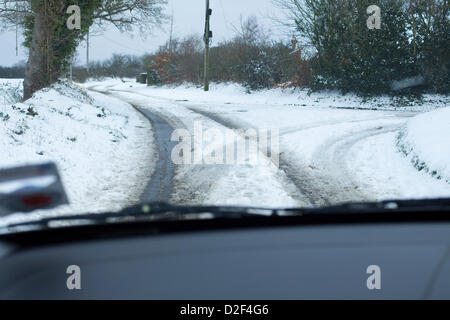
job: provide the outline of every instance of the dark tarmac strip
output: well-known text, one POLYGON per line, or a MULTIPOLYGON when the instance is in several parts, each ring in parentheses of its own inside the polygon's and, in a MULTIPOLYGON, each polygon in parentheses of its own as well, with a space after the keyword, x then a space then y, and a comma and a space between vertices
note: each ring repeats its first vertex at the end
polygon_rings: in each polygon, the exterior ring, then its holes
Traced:
MULTIPOLYGON (((176 165, 172 162, 171 157, 172 150, 177 143, 178 142, 171 142, 171 136, 174 129, 166 120, 146 109, 134 104, 131 104, 134 108, 150 121, 154 135, 156 147, 158 153, 158 157, 153 174, 144 191, 139 200, 146 203, 153 202, 170 202, 173 189, 173 182, 175 173, 176 165)), ((114 97, 127 103, 129 102, 116 96, 112 92, 96 90, 94 86, 88 88, 89 90, 114 97)))
POLYGON ((132 105, 151 122, 153 131, 155 136, 155 142, 158 153, 158 159, 155 168, 155 170, 140 200, 143 202, 169 202, 173 191, 173 180, 175 173, 175 164, 172 162, 171 157, 172 150, 177 143, 177 142, 171 142, 171 136, 174 129, 166 120, 148 110, 138 107, 140 106, 132 105))

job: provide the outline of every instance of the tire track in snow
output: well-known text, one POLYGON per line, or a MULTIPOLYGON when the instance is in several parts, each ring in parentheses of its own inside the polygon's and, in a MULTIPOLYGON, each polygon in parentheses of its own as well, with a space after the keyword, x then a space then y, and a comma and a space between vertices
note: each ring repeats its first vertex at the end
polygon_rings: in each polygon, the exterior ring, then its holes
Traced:
POLYGON ((318 128, 324 126, 329 126, 344 123, 360 123, 377 121, 386 120, 391 120, 393 119, 392 115, 391 117, 382 117, 366 119, 344 120, 346 121, 336 120, 330 120, 326 121, 316 122, 310 124, 299 126, 294 126, 286 128, 281 129, 280 132, 280 136, 282 136, 300 132, 303 131, 318 128))
MULTIPOLYGON (((286 175, 289 181, 297 191, 290 195, 297 200, 309 203, 313 206, 326 206, 351 201, 368 201, 370 197, 360 190, 358 186, 347 167, 347 155, 352 146, 362 140, 382 134, 399 130, 402 125, 395 125, 380 129, 377 125, 331 139, 321 146, 315 153, 313 157, 313 164, 300 165, 298 160, 292 160, 282 152, 280 156, 280 168, 286 175)), ((387 120, 391 120, 395 117, 402 118, 407 118, 413 115, 402 112, 393 114, 394 117, 380 117, 367 119, 326 121, 318 122, 301 126, 295 126, 279 130, 281 135, 286 135, 325 126, 330 126, 348 123, 360 123, 387 120)), ((190 110, 230 129, 237 129, 252 128, 243 122, 227 119, 215 113, 206 111, 190 106, 184 106, 190 110)), ((145 94, 113 89, 110 91, 127 92, 148 97, 153 97, 145 94)), ((172 102, 172 99, 164 99, 172 102)), ((160 97, 153 98, 160 99, 160 97)))
POLYGON ((140 197, 141 202, 170 202, 173 191, 174 179, 176 166, 171 160, 171 153, 176 143, 171 141, 171 136, 174 129, 167 121, 158 115, 134 103, 132 103, 108 91, 94 89, 97 86, 92 86, 87 89, 89 90, 115 97, 117 99, 130 104, 147 119, 150 121, 155 136, 156 148, 158 152, 158 159, 155 165, 155 169, 146 187, 144 192, 140 197))
POLYGON ((344 202, 374 201, 370 195, 361 190, 359 185, 352 173, 349 167, 348 156, 352 147, 359 142, 375 136, 391 132, 395 132, 401 129, 402 124, 396 124, 385 126, 375 125, 371 127, 334 138, 330 139, 316 150, 312 158, 311 171, 317 171, 313 174, 316 178, 316 184, 322 184, 321 191, 321 198, 326 199, 328 204, 336 204, 344 202))
MULTIPOLYGON (((172 178, 172 189, 171 202, 183 205, 201 204, 212 187, 211 183, 206 183, 202 180, 204 176, 213 177, 210 181, 216 181, 221 177, 227 174, 228 170, 226 166, 213 166, 193 165, 188 173, 181 170, 176 169, 175 177, 172 178)), ((139 92, 124 90, 112 89, 113 86, 109 86, 101 91, 93 89, 98 86, 92 86, 88 89, 116 97, 118 99, 137 106, 140 103, 135 99, 128 99, 120 95, 122 93, 144 97, 173 103, 173 100, 154 97, 139 92)), ((170 119, 166 119, 168 123, 170 123, 172 127, 178 126, 181 128, 188 129, 183 125, 183 120, 176 117, 170 116, 170 119)), ((165 114, 158 111, 152 110, 151 113, 156 115, 162 118, 166 118, 165 114)), ((140 109, 147 109, 143 105, 140 109)))
MULTIPOLYGON (((311 198, 310 190, 313 190, 313 187, 303 182, 306 181, 298 177, 302 175, 297 169, 294 173, 294 168, 290 164, 285 161, 280 154, 280 168, 286 173, 287 177, 292 184, 297 188, 298 192, 292 195, 295 200, 302 202, 307 202, 314 206, 316 205, 316 201, 312 196, 311 198)), ((242 129, 244 126, 223 118, 214 113, 208 112, 191 107, 190 106, 190 110, 214 121, 229 129, 242 129)))
POLYGON ((151 123, 154 130, 158 153, 158 160, 155 167, 155 170, 144 192, 141 196, 141 202, 169 202, 173 191, 173 182, 175 174, 175 165, 171 159, 171 153, 176 143, 171 141, 171 136, 174 129, 168 122, 161 117, 137 105, 133 105, 133 107, 146 117, 151 123))
MULTIPOLYGON (((305 197, 314 206, 326 206, 346 202, 370 201, 370 197, 362 192, 352 176, 347 166, 347 156, 352 146, 361 141, 377 135, 400 130, 402 124, 392 125, 383 127, 378 124, 359 131, 337 137, 329 140, 324 144, 314 153, 312 165, 306 165, 302 166, 296 161, 292 160, 282 152, 280 156, 280 169, 284 171, 290 182, 294 184, 298 191, 296 198, 304 201, 305 197)), ((369 122, 379 120, 391 120, 393 117, 385 117, 381 118, 376 118, 359 120, 341 121, 329 121, 293 128, 289 128, 289 131, 281 131, 280 135, 316 128, 323 126, 336 125, 347 123, 369 122)), ((218 123, 230 129, 241 129, 250 127, 243 123, 226 119, 215 113, 209 112, 192 107, 189 109, 218 123)))

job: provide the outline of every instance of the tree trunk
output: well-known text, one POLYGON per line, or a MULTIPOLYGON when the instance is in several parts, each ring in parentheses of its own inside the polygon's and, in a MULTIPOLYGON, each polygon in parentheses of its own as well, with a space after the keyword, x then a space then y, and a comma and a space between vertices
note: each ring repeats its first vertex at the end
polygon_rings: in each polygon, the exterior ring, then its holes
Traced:
POLYGON ((25 71, 25 76, 23 85, 24 87, 24 96, 23 100, 29 99, 33 94, 35 92, 50 85, 54 81, 51 70, 52 69, 51 56, 52 58, 51 45, 52 41, 46 14, 47 14, 47 9, 46 6, 39 8, 35 11, 33 31, 32 32, 32 40, 29 49, 29 56, 25 71))

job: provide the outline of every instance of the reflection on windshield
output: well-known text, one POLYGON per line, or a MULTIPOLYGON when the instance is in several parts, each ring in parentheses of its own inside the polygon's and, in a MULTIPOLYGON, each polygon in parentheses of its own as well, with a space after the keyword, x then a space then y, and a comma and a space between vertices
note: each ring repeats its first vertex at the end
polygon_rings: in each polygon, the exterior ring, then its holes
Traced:
POLYGON ((29 191, 38 190, 47 187, 56 182, 57 178, 55 176, 51 176, 47 175, 48 176, 43 176, 37 177, 18 180, 12 181, 0 181, 0 193, 7 194, 20 193, 29 191))

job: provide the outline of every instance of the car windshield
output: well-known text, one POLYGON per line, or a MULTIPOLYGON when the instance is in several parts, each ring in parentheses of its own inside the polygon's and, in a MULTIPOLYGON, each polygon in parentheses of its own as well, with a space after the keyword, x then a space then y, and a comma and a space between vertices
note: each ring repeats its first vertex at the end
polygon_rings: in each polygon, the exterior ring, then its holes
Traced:
POLYGON ((0 57, 0 226, 54 216, 116 212, 141 203, 166 203, 179 206, 231 206, 269 208, 319 208, 348 203, 450 198, 450 17, 448 0, 366 0, 143 0, 97 1, 79 5, 57 0, 42 1, 61 5, 37 5, 35 1, 0 0, 1 50, 0 57), (42 210, 53 198, 35 194, 48 189, 57 196, 59 203, 42 210), (36 210, 25 210, 25 206, 36 206, 36 210))

